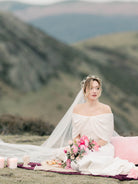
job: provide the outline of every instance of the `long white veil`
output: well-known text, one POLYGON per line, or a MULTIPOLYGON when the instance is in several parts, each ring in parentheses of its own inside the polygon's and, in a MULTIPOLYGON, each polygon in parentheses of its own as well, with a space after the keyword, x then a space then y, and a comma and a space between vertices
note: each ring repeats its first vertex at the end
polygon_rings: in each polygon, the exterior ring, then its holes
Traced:
POLYGON ((83 90, 80 90, 80 91, 77 95, 73 103, 70 107, 66 113, 60 121, 55 129, 51 135, 48 139, 48 140, 43 143, 42 146, 52 148, 57 148, 66 146, 68 144, 68 140, 72 139, 72 128, 71 117, 73 109, 76 104, 83 103, 85 102, 83 95, 83 90))
MULTIPOLYGON (((66 113, 60 121, 52 133, 46 141, 40 146, 30 145, 18 144, 14 144, 6 143, 2 141, 0 141, 0 156, 9 157, 18 157, 18 160, 21 161, 24 155, 29 155, 31 159, 31 161, 35 162, 39 162, 48 159, 56 158, 58 152, 64 147, 68 145, 68 142, 71 138, 72 140, 72 112, 75 105, 80 103, 84 103, 85 101, 83 93, 83 92, 82 88, 79 93, 77 95, 73 103, 70 107, 66 113)), ((119 134, 117 134, 114 130, 114 136, 119 134)))

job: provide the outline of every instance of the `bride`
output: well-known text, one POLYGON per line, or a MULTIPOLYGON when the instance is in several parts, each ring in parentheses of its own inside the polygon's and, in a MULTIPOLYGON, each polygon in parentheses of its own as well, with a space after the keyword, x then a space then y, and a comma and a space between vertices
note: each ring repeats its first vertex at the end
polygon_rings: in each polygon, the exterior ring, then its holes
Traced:
POLYGON ((100 147, 99 151, 97 152, 93 152, 89 151, 87 155, 77 162, 77 164, 72 164, 72 167, 83 173, 87 174, 104 175, 109 175, 128 174, 131 169, 135 167, 134 163, 130 163, 126 160, 123 160, 118 158, 114 158, 114 148, 112 144, 110 142, 113 135, 114 124, 113 123, 113 115, 111 109, 108 105, 101 103, 99 100, 102 90, 102 86, 101 81, 100 79, 95 77, 96 76, 88 76, 83 82, 83 91, 86 101, 85 103, 79 104, 76 105, 73 110, 72 119, 73 128, 72 135, 73 139, 78 139, 84 135, 86 135, 97 142, 100 147))
POLYGON ((28 154, 33 162, 39 162, 52 159, 64 157, 65 156, 63 151, 65 146, 68 146, 68 141, 71 139, 77 139, 86 134, 89 138, 95 139, 100 146, 99 152, 90 152, 80 160, 76 163, 72 164, 72 168, 83 173, 90 174, 107 175, 128 174, 132 168, 136 168, 135 167, 134 163, 129 162, 126 160, 119 159, 118 157, 114 158, 114 148, 110 141, 112 136, 118 135, 114 130, 114 124, 113 115, 110 107, 98 101, 102 91, 102 84, 100 79, 94 76, 89 75, 86 79, 82 81, 82 88, 75 99, 73 103, 69 109, 50 136, 41 146, 15 144, 4 143, 1 139, 0 146, 0 156, 10 157, 14 156, 18 157, 19 161, 22 161, 22 157, 28 154))

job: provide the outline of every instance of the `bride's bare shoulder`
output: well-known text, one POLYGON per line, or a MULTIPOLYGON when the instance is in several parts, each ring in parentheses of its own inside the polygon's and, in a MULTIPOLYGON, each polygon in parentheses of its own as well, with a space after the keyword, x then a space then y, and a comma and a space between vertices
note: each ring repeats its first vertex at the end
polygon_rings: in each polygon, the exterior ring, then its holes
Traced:
POLYGON ((102 109, 104 113, 112 113, 111 107, 109 105, 102 103, 100 103, 101 109, 102 109))
POLYGON ((73 112, 76 113, 80 112, 80 111, 84 106, 84 104, 78 104, 74 107, 73 112))

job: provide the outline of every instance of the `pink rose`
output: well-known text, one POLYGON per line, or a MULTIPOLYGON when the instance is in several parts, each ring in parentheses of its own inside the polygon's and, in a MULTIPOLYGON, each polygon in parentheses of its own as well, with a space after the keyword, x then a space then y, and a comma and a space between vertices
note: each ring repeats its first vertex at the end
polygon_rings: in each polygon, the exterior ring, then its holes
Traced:
POLYGON ((97 142, 93 140, 92 140, 92 144, 95 144, 96 146, 97 142))
POLYGON ((83 135, 81 138, 81 139, 86 140, 89 142, 89 138, 87 136, 83 135))
POLYGON ((83 150, 83 149, 86 150, 86 146, 84 145, 80 145, 80 149, 83 150))
POLYGON ((94 147, 95 152, 96 151, 99 151, 99 145, 97 143, 94 147))
POLYGON ((78 151, 78 147, 74 145, 72 146, 73 150, 73 154, 74 152, 76 154, 78 151))
POLYGON ((85 140, 85 144, 88 148, 89 141, 87 140, 85 140))
POLYGON ((76 139, 76 144, 79 145, 80 141, 80 139, 76 139))
POLYGON ((68 150, 64 149, 64 153, 67 153, 67 151, 68 150))
POLYGON ((88 147, 89 140, 87 136, 83 135, 80 140, 80 145, 86 145, 88 147))
POLYGON ((85 145, 85 141, 82 139, 80 139, 79 147, 81 145, 85 145))
POLYGON ((85 145, 81 145, 80 148, 80 149, 85 151, 86 152, 82 155, 86 155, 89 151, 89 150, 85 145))

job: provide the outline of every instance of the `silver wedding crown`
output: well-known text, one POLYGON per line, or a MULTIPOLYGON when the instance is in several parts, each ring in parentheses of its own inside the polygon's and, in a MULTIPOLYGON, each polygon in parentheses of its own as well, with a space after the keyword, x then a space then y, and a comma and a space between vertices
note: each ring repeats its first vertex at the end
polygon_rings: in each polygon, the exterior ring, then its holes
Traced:
POLYGON ((84 86, 85 82, 89 79, 95 79, 99 81, 101 86, 102 84, 102 80, 98 77, 94 75, 88 75, 86 78, 81 81, 81 84, 80 82, 82 89, 84 86))

